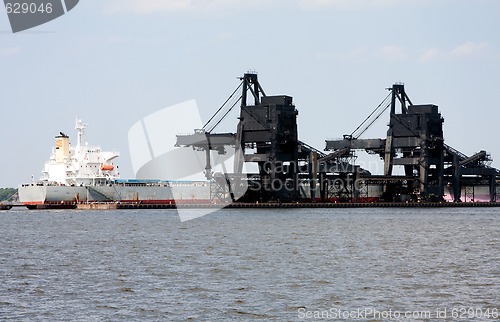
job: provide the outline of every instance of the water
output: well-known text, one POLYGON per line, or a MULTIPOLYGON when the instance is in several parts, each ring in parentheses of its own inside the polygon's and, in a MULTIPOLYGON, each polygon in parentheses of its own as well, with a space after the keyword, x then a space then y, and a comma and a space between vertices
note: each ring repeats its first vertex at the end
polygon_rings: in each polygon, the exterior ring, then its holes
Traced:
MULTIPOLYGON (((383 313, 387 311, 430 311, 432 319, 416 318, 412 320, 437 320, 436 310, 446 309, 448 320, 460 320, 450 317, 451 312, 471 308, 482 310, 482 321, 500 320, 485 317, 483 312, 493 313, 500 308, 500 209, 453 208, 449 209, 359 209, 223 210, 196 220, 181 223, 175 211, 158 210, 92 211, 34 211, 14 210, 0 212, 0 320, 78 320, 85 321, 108 320, 138 321, 179 320, 298 320, 340 310, 344 312, 369 309, 383 313)), ((370 319, 376 321, 394 319, 382 316, 370 319)), ((337 319, 333 314, 322 318, 337 319)))

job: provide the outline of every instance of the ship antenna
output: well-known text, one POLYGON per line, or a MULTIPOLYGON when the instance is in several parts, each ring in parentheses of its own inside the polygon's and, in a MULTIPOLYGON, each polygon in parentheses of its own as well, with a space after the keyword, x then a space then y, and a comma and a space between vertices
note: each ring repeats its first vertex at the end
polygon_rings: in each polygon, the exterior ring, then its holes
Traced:
POLYGON ((77 143, 77 147, 75 147, 79 150, 82 144, 83 140, 84 131, 86 127, 86 123, 85 125, 82 121, 83 120, 76 118, 76 123, 75 128, 78 132, 77 143))

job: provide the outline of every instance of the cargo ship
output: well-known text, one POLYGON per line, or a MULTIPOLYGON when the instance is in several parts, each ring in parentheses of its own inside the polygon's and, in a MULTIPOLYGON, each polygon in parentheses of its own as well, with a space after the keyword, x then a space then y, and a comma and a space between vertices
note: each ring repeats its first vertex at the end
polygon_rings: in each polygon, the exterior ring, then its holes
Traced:
POLYGON ((30 209, 51 208, 75 208, 77 204, 94 203, 139 203, 144 204, 167 205, 177 203, 191 204, 196 203, 209 203, 211 182, 207 180, 193 181, 183 181, 120 179, 119 167, 113 163, 119 157, 119 153, 115 151, 103 151, 100 146, 91 146, 84 142, 84 137, 86 126, 82 121, 77 119, 75 127, 77 134, 77 141, 75 146, 71 146, 69 136, 61 132, 55 138, 55 143, 49 159, 44 166, 41 177, 38 181, 19 185, 19 201, 30 209))
MULTIPOLYGON (((77 134, 77 141, 74 147, 70 144, 69 136, 61 132, 55 138, 55 143, 49 159, 44 166, 41 177, 38 181, 19 185, 19 199, 22 204, 31 209, 75 208, 79 205, 92 204, 117 204, 121 208, 149 207, 168 208, 182 205, 189 206, 209 206, 216 203, 214 188, 218 186, 214 180, 154 180, 120 179, 119 166, 113 163, 120 155, 115 151, 103 151, 100 146, 91 146, 84 142, 84 137, 86 126, 81 120, 77 120, 75 127, 77 134)), ((301 193, 300 201, 305 203, 318 202, 335 204, 346 203, 376 203, 382 199, 384 184, 370 184, 368 180, 361 180, 361 192, 355 200, 346 195, 346 187, 339 186, 333 194, 325 200, 315 199, 309 180, 301 180, 299 184, 301 193)), ((474 193, 462 188, 461 194, 464 198, 463 202, 487 202, 489 197, 488 186, 476 186, 474 193)), ((447 186, 445 190, 444 201, 452 201, 453 190, 451 186, 447 186)), ((247 196, 252 194, 251 184, 247 196)), ((247 201, 244 195, 242 201, 247 201)))

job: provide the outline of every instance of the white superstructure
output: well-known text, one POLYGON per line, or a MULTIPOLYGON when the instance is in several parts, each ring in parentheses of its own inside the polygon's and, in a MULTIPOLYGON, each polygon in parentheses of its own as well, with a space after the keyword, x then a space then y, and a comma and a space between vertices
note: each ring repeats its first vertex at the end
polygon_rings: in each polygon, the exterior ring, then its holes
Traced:
POLYGON ((90 146, 84 142, 84 137, 86 125, 81 120, 77 119, 75 127, 77 131, 77 142, 75 147, 71 146, 68 136, 61 132, 60 135, 55 137, 55 145, 52 150, 50 158, 45 164, 40 181, 50 185, 84 186, 93 185, 101 185, 119 178, 119 174, 116 167, 112 161, 119 156, 119 152, 109 151, 102 151, 99 146, 90 146))

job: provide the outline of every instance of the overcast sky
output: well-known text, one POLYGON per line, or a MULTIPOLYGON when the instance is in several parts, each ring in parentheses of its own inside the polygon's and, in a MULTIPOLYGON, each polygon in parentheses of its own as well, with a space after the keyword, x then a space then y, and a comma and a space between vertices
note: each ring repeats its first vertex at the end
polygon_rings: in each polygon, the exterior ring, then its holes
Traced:
MULTIPOLYGON (((76 142, 74 123, 77 115, 88 124, 86 140, 92 145, 100 145, 104 150, 117 149, 121 154, 119 161, 122 177, 133 177, 127 141, 128 130, 136 122, 160 109, 191 99, 196 99, 202 118, 207 120, 239 84, 237 77, 249 70, 256 70, 267 95, 292 95, 299 112, 299 138, 320 149, 324 148, 324 140, 352 132, 388 93, 385 89, 395 82, 404 82, 409 96, 415 104, 433 103, 439 106, 444 119, 445 142, 468 155, 486 149, 496 161, 492 164, 500 168, 500 146, 498 142, 498 122, 500 118, 500 1, 494 0, 251 0, 82 0, 73 10, 58 19, 24 32, 12 34, 5 10, 0 12, 0 103, 2 114, 0 133, 2 153, 0 161, 0 187, 13 187, 39 177, 44 163, 49 157, 55 135, 61 131, 70 135, 72 142, 76 142)), ((385 137, 388 119, 386 114, 363 137, 385 137)), ((220 131, 236 131, 236 118, 232 116, 220 131)))

